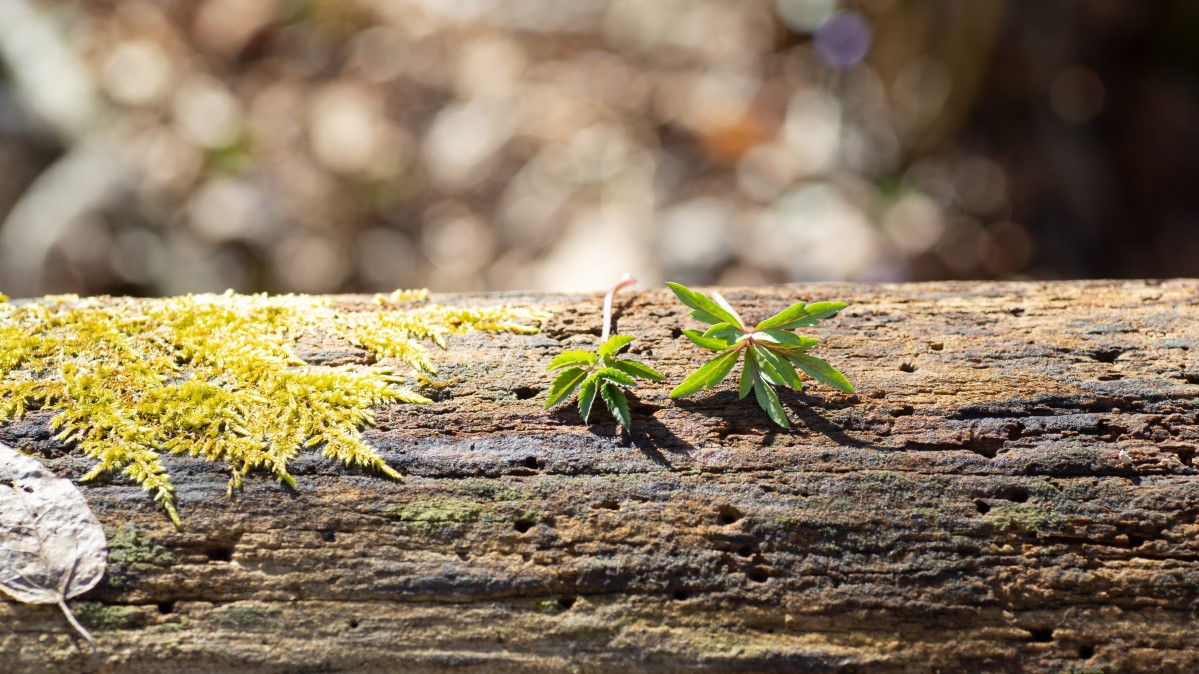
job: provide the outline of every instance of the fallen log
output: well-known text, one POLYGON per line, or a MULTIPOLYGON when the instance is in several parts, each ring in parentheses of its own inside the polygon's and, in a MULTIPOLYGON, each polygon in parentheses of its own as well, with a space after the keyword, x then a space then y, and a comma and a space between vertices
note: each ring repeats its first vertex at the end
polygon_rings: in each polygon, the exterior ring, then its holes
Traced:
MULTIPOLYGON (((1199 487, 1193 462, 1199 437, 1199 281, 831 285, 729 289, 724 294, 752 321, 802 299, 847 300, 849 309, 807 332, 824 340, 818 351, 856 383, 854 396, 813 384, 803 393, 779 392, 796 428, 782 431, 750 400, 738 401, 734 382, 678 402, 666 395, 704 356, 678 332, 695 324, 666 290, 630 292, 618 301, 617 330, 638 337, 632 351, 668 376, 631 394, 633 430, 626 435, 605 415, 584 426, 573 408, 544 412, 547 362, 564 348, 595 347, 600 296, 503 296, 553 312, 540 335, 473 333, 452 338, 449 351, 435 353, 446 385, 430 404, 384 408, 365 438, 407 478, 401 483, 306 453, 290 464, 298 491, 253 473, 233 499, 225 496, 228 474, 220 465, 189 458, 168 458, 185 527, 179 531, 142 489, 118 479, 80 488, 110 537, 109 571, 104 583, 71 605, 98 640, 91 651, 53 607, 0 602, 0 670, 18 672, 752 671, 869 672, 1199 672, 1199 487)), ((52 438, 48 413, 32 412, 0 429, 0 441, 38 455, 60 476, 80 478, 92 464, 52 438)), ((323 343, 301 354, 312 363, 363 356, 346 344, 323 343)), ((448 296, 440 302, 496 301, 496 296, 448 296)))

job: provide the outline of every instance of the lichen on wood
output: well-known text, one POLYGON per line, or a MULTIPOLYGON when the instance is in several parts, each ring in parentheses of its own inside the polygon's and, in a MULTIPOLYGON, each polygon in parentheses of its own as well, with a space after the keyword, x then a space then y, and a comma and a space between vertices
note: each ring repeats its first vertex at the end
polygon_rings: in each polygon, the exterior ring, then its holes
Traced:
POLYGON ((23 303, 0 303, 0 424, 38 407, 58 411, 52 423, 62 439, 97 461, 85 481, 119 470, 152 493, 178 525, 180 521, 169 476, 160 459, 161 453, 194 455, 230 465, 229 490, 237 489, 249 471, 263 468, 294 488, 288 465, 301 449, 314 448, 343 463, 371 468, 397 480, 401 476, 362 440, 360 429, 374 422, 374 408, 394 402, 425 403, 429 399, 404 385, 404 374, 426 377, 437 371, 421 341, 427 339, 445 348, 447 335, 472 330, 535 332, 546 314, 512 306, 443 306, 425 303, 425 291, 399 291, 359 306, 311 296, 196 295, 156 300, 62 297, 23 303), (308 363, 296 356, 296 341, 308 333, 361 348, 380 362, 334 366, 308 363))

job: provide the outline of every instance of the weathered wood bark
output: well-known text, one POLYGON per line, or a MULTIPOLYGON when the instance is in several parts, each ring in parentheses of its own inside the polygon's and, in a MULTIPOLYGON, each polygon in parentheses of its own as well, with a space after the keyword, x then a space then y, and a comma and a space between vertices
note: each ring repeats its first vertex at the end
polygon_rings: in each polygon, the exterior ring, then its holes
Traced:
MULTIPOLYGON (((387 409, 367 436, 409 479, 401 485, 306 455, 294 464, 298 494, 260 476, 230 501, 220 467, 183 458, 170 461, 187 530, 179 532, 141 491, 119 482, 83 489, 113 542, 109 578, 74 606, 98 636, 95 652, 82 645, 54 608, 0 602, 0 670, 23 672, 555 671, 1130 672, 1199 672, 1199 491, 1192 462, 1199 437, 1199 281, 1005 284, 837 285, 729 291, 725 294, 753 320, 800 298, 847 300, 851 308, 810 333, 826 339, 820 348, 860 389, 851 397, 820 387, 782 397, 797 426, 785 433, 728 386, 678 403, 667 399, 670 383, 637 388, 632 437, 616 434, 608 418, 586 427, 572 410, 544 413, 545 363, 565 345, 593 346, 599 330, 600 297, 517 297, 555 312, 540 336, 467 334, 438 356, 450 385, 435 404, 387 409)), ((639 336, 633 350, 677 383, 703 356, 677 332, 691 321, 669 293, 655 290, 625 295, 619 311, 619 331, 639 336)), ((0 429, 0 442, 42 451, 58 474, 80 476, 88 464, 50 440, 44 414, 0 429)), ((313 360, 358 357, 342 345, 308 353, 313 360)))

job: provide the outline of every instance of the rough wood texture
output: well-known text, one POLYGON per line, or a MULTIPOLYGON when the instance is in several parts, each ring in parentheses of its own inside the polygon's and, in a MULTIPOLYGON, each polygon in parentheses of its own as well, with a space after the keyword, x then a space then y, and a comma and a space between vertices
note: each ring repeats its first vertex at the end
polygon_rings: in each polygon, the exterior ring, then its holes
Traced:
MULTIPOLYGON (((1199 281, 1005 284, 841 285, 731 290, 725 295, 753 321, 799 298, 851 301, 842 316, 808 332, 826 339, 818 353, 842 369, 860 389, 853 397, 820 387, 782 397, 797 426, 792 433, 772 427, 764 412, 726 388, 677 403, 666 398, 670 383, 640 387, 633 399, 634 433, 622 438, 610 420, 583 427, 574 411, 542 412, 547 361, 566 345, 592 346, 599 331, 600 297, 516 297, 556 312, 541 336, 468 334, 438 356, 450 385, 435 404, 387 409, 367 437, 410 479, 400 485, 307 455, 294 465, 298 494, 260 476, 229 501, 220 467, 184 459, 170 461, 187 530, 179 533, 141 491, 118 482, 83 489, 113 543, 109 577, 74 607, 99 638, 95 653, 79 642, 55 608, 0 603, 0 670, 23 672, 567 671, 1110 672, 1199 672, 1199 492, 1192 463, 1199 437, 1199 281)), ((639 336, 633 350, 677 383, 703 356, 676 332, 692 322, 667 291, 632 292, 620 301, 619 330, 639 336)), ((0 441, 43 452, 57 473, 78 477, 88 465, 49 439, 43 414, 0 430, 0 441)), ((324 345, 307 356, 327 360, 359 357, 344 346, 324 345)))

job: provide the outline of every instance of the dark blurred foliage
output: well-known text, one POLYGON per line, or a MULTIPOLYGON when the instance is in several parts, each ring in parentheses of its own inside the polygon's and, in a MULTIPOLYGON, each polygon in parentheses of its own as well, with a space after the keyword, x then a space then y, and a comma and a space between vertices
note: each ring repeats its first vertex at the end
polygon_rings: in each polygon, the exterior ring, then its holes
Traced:
POLYGON ((598 289, 628 270, 644 281, 735 284, 814 280, 898 280, 1199 275, 1199 3, 1092 0, 1064 3, 940 0, 260 0, 43 2, 0 0, 0 289, 17 296, 51 292, 165 294, 210 290, 333 292, 428 286, 434 289, 598 289))

